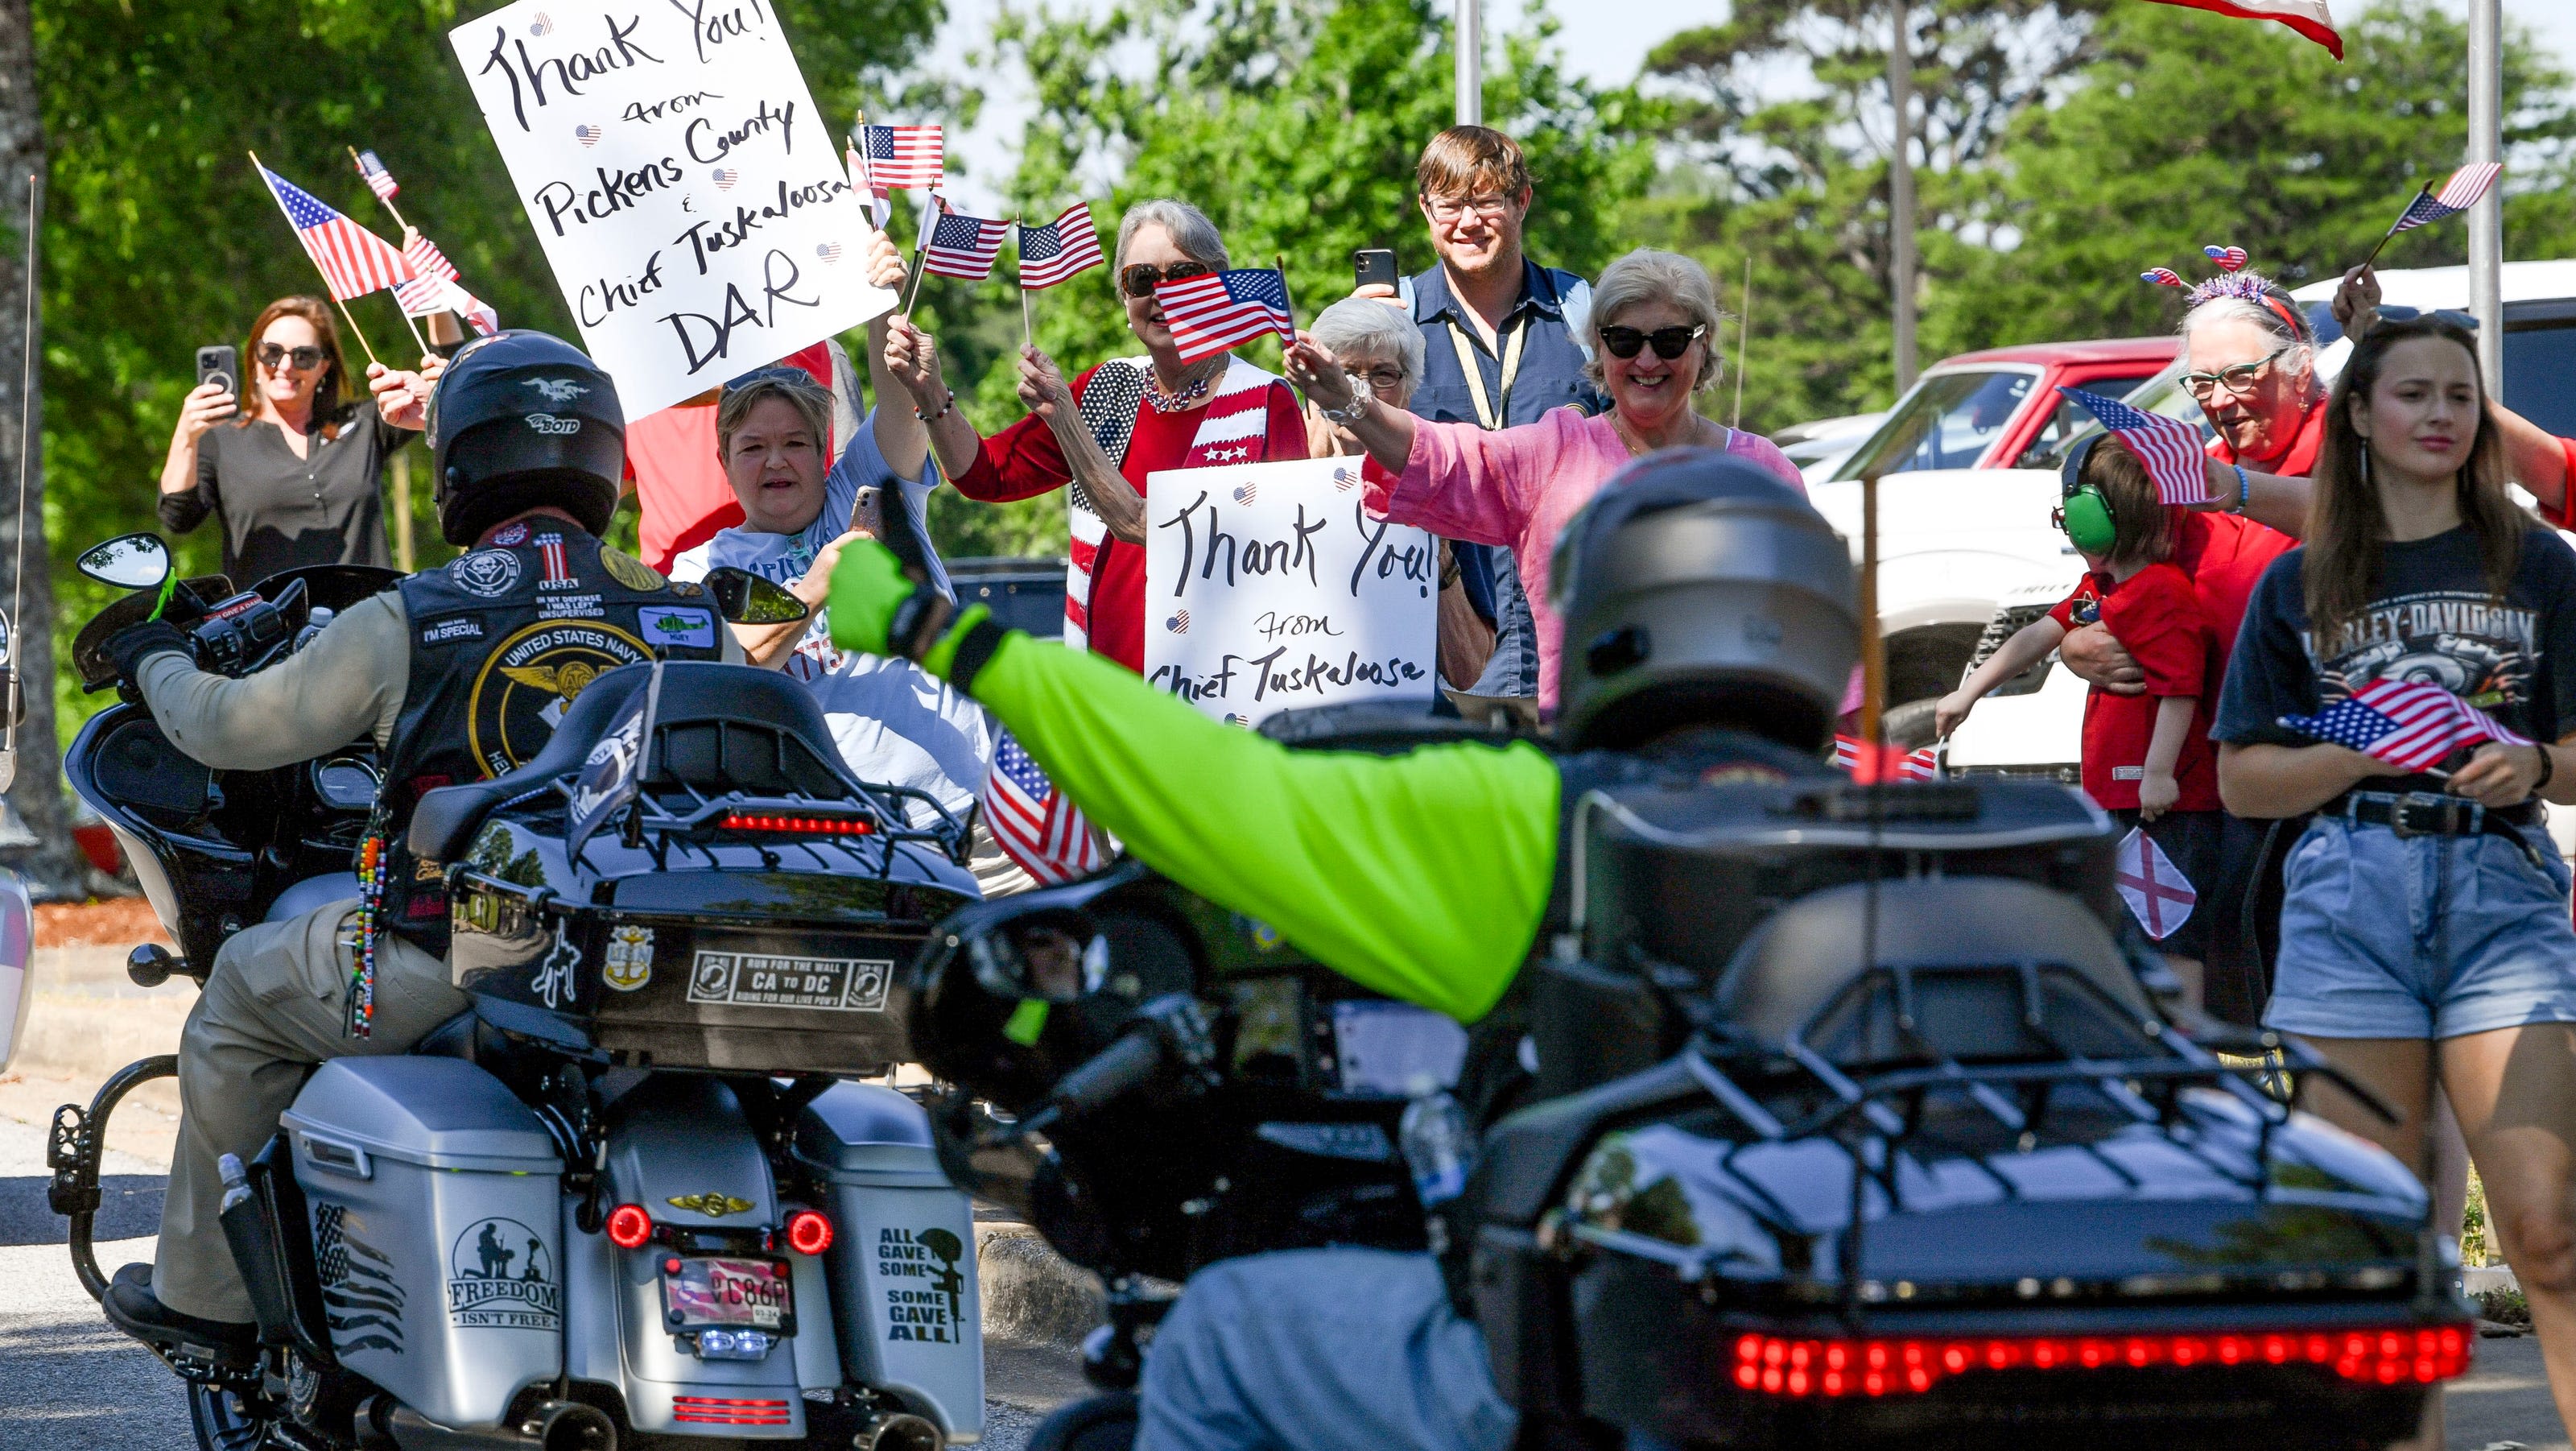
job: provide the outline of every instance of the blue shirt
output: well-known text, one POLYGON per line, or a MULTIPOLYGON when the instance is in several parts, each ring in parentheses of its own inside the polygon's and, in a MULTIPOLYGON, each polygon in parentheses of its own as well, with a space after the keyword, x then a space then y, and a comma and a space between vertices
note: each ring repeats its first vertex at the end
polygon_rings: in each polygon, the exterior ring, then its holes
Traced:
MULTIPOLYGON (((1500 427, 1533 423, 1548 411, 1571 403, 1596 416, 1610 405, 1584 372, 1591 358, 1582 337, 1590 303, 1590 288, 1579 276, 1524 260, 1522 292, 1496 332, 1507 352, 1515 329, 1527 328, 1509 393, 1501 389, 1505 358, 1487 345, 1437 267, 1408 280, 1412 316, 1424 335, 1425 355, 1422 376, 1408 410, 1429 421, 1482 423, 1452 333, 1463 340, 1500 427)), ((1496 651, 1472 693, 1502 697, 1536 697, 1538 664, 1535 625, 1508 548, 1455 543, 1464 588, 1478 613, 1497 628, 1496 651)))

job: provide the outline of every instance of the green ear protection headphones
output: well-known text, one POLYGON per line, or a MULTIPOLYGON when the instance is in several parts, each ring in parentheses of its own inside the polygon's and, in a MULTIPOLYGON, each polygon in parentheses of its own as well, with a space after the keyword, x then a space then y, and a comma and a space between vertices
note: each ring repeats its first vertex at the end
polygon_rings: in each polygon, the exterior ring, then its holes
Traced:
POLYGON ((2109 555, 2117 539, 2117 528, 2107 499, 2097 488, 2080 482, 2084 464, 2093 449, 2110 435, 2105 431, 2084 436, 2070 449, 2061 471, 2062 502, 2053 521, 2079 550, 2096 555, 2109 555))

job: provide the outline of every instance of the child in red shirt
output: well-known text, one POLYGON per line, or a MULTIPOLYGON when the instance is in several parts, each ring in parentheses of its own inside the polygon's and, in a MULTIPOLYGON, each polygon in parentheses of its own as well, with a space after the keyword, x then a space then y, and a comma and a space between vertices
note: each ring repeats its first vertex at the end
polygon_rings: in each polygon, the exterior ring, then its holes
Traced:
POLYGON ((2186 919, 2158 944, 2197 997, 2207 922, 2221 907, 2205 893, 2215 881, 2222 815, 2211 730, 2220 683, 2216 633, 2200 607, 2192 581, 2170 562, 2176 535, 2175 511, 2162 504, 2144 467, 2118 437, 2105 437, 2086 455, 2077 482, 2107 503, 2115 533, 2108 554, 2084 553, 2089 572, 2066 601, 2010 638, 1936 706, 1936 728, 1944 737, 1963 721, 1980 697, 2050 654, 2073 628, 2099 620, 2128 647, 2147 677, 2144 695, 2122 695, 2092 687, 2083 724, 2082 781, 2086 794, 2125 824, 2142 827, 2201 897, 2186 919))

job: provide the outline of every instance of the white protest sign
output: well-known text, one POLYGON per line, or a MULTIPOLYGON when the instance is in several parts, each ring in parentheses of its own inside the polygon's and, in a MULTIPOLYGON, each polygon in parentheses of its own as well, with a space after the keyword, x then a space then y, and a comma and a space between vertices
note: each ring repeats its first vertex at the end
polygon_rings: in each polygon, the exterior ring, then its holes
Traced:
POLYGON ((1149 683, 1180 696, 1214 717, 1251 725, 1282 709, 1388 697, 1429 703, 1435 693, 1438 543, 1424 530, 1369 518, 1363 509, 1357 459, 1321 459, 1162 471, 1149 475, 1144 668, 1149 683))
POLYGON ((833 129, 816 108, 767 0, 523 0, 452 29, 450 38, 591 355, 613 376, 630 420, 670 405, 890 310, 896 298, 861 277, 865 214, 844 173, 833 129))

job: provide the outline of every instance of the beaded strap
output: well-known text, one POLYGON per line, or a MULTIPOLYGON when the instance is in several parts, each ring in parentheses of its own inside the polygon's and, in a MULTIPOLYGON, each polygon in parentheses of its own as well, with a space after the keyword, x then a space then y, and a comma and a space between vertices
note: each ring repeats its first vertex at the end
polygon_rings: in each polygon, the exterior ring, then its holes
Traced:
POLYGON ((379 823, 370 821, 370 834, 364 839, 357 854, 356 873, 360 886, 358 930, 349 998, 347 1032, 352 1039, 371 1040, 377 963, 376 950, 381 922, 387 844, 379 823))

